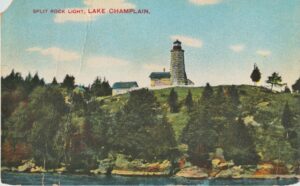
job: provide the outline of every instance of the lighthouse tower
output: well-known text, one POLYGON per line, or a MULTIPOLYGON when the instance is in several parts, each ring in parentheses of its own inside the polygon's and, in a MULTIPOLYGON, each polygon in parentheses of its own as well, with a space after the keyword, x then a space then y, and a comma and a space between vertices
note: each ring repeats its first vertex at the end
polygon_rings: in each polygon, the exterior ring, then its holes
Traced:
POLYGON ((188 82, 185 70, 184 57, 184 50, 182 50, 181 43, 181 42, 177 40, 173 43, 173 47, 171 51, 171 62, 170 66, 171 84, 174 85, 187 85, 188 83, 188 82))

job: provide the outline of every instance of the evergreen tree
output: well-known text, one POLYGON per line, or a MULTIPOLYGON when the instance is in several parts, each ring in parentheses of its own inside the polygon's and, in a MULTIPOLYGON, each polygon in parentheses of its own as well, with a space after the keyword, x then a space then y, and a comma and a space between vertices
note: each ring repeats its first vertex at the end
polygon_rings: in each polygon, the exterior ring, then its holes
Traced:
POLYGON ((55 77, 54 77, 52 81, 51 85, 55 85, 54 86, 58 85, 58 83, 55 77))
POLYGON ((103 82, 102 83, 103 90, 104 94, 104 96, 112 95, 112 89, 108 81, 104 78, 103 82))
POLYGON ((178 97, 177 92, 173 89, 175 88, 172 88, 169 95, 168 99, 168 103, 170 108, 170 111, 171 113, 175 113, 179 112, 178 97))
POLYGON ((300 90, 300 77, 292 86, 292 88, 294 92, 298 92, 299 94, 300 90))
POLYGON ((32 87, 31 85, 32 90, 38 86, 40 85, 40 79, 38 75, 38 73, 36 73, 32 79, 31 83, 32 87))
POLYGON ((190 92, 190 88, 188 92, 188 93, 185 99, 185 104, 187 108, 187 111, 190 112, 192 111, 194 105, 191 90, 190 92))
POLYGON ((176 144, 173 129, 161 112, 162 111, 153 93, 145 89, 142 89, 130 92, 129 100, 121 111, 115 115, 115 122, 111 125, 113 137, 110 143, 114 150, 115 151, 130 155, 134 158, 142 158, 146 160, 164 159, 171 155, 169 152, 175 148, 176 144))
POLYGON ((288 86, 285 86, 284 93, 291 93, 291 91, 288 86))
POLYGON ((189 122, 185 127, 181 135, 181 142, 188 145, 188 153, 190 161, 194 164, 201 166, 209 166, 209 153, 213 152, 215 148, 217 141, 217 134, 212 126, 212 122, 210 114, 207 110, 202 107, 197 107, 195 111, 191 113, 189 122))
POLYGON ((32 80, 32 76, 30 72, 29 72, 25 79, 25 83, 28 84, 30 84, 32 80))
POLYGON ((222 86, 218 86, 216 91, 212 98, 212 99, 206 101, 205 105, 209 111, 211 113, 212 117, 224 116, 226 114, 227 110, 224 108, 227 107, 228 101, 227 97, 225 97, 225 95, 224 88, 222 86))
POLYGON ((266 83, 271 84, 271 91, 273 88, 273 86, 282 86, 281 81, 282 83, 282 79, 280 75, 279 77, 279 74, 275 72, 273 73, 272 74, 272 75, 268 77, 268 81, 267 79, 266 83))
POLYGON ((256 152, 254 143, 252 138, 249 132, 248 133, 248 129, 241 118, 239 118, 237 122, 230 123, 227 127, 224 132, 223 147, 224 151, 225 159, 229 160, 233 160, 235 164, 242 165, 248 165, 252 164, 253 165, 257 163, 259 159, 259 157, 256 152))
POLYGON ((254 68, 252 72, 250 78, 251 76, 251 78, 254 83, 255 84, 256 84, 260 81, 261 77, 261 74, 259 69, 256 64, 254 64, 254 68))
POLYGON ((93 83, 91 87, 91 89, 92 95, 97 97, 100 96, 107 96, 112 94, 112 88, 110 86, 108 81, 106 81, 105 77, 103 81, 102 82, 101 78, 97 77, 93 83))
POLYGON ((282 124, 285 129, 286 137, 286 139, 289 139, 289 135, 293 128, 293 115, 288 104, 289 103, 286 103, 284 108, 282 116, 281 121, 282 124))
POLYGON ((68 89, 74 89, 75 85, 75 80, 74 76, 70 76, 67 74, 64 79, 62 85, 64 87, 68 89))
POLYGON ((200 102, 202 102, 202 103, 207 101, 211 99, 212 97, 213 99, 213 90, 209 83, 206 83, 206 85, 204 89, 201 97, 200 102))
POLYGON ((231 85, 233 86, 229 87, 228 91, 228 95, 230 99, 230 100, 233 104, 237 106, 238 105, 240 104, 240 99, 237 87, 235 85, 231 85))

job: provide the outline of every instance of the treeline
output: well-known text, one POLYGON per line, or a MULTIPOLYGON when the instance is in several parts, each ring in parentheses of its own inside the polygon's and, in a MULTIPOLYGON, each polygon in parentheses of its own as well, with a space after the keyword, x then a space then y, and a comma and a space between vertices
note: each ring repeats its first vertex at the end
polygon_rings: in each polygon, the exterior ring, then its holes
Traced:
POLYGON ((29 96, 34 89, 38 87, 53 87, 60 88, 64 92, 65 96, 75 89, 77 92, 81 91, 85 92, 85 99, 91 99, 92 97, 105 96, 111 95, 112 89, 108 81, 104 78, 102 81, 98 76, 92 84, 92 85, 87 87, 83 86, 75 85, 75 80, 74 76, 66 75, 62 83, 58 83, 55 76, 50 84, 46 84, 43 78, 40 78, 37 73, 33 76, 29 73, 24 79, 19 72, 12 71, 9 75, 5 77, 1 77, 1 89, 2 93, 1 98, 2 107, 1 114, 2 112, 1 118, 3 122, 8 118, 18 105, 21 101, 27 101, 29 96))
POLYGON ((21 98, 15 95, 26 94, 22 90, 26 88, 26 84, 19 74, 12 72, 10 75, 2 79, 2 92, 4 96, 2 100, 11 95, 11 102, 18 102, 11 111, 5 107, 10 107, 10 102, 2 103, 2 107, 9 112, 2 119, 2 166, 16 166, 21 164, 22 160, 33 159, 37 164, 46 168, 46 169, 55 168, 65 165, 69 171, 73 171, 77 169, 84 169, 89 170, 97 168, 98 164, 97 161, 118 153, 129 155, 133 158, 138 158, 150 161, 162 159, 172 159, 176 152, 176 143, 171 125, 167 121, 153 93, 145 89, 137 91, 131 92, 128 101, 122 109, 115 113, 109 113, 101 108, 102 102, 95 99, 87 99, 87 95, 92 94, 94 98, 99 92, 103 91, 102 94, 106 94, 103 90, 97 88, 97 84, 103 83, 98 77, 92 86, 90 91, 82 91, 74 86, 72 76, 66 76, 65 80, 59 86, 56 82, 46 85, 43 83, 36 85, 36 87, 21 98), (11 87, 7 87, 10 83, 14 83, 11 87), (13 77, 18 77, 16 81, 13 77))
MULTIPOLYGON (((282 108, 279 115, 274 115, 274 112, 268 111, 262 111, 257 108, 256 100, 250 100, 242 104, 240 100, 240 93, 236 86, 225 87, 220 86, 215 90, 208 84, 207 84, 199 100, 194 100, 190 89, 183 102, 189 116, 189 120, 182 133, 179 142, 188 145, 188 158, 193 164, 210 167, 210 161, 216 153, 217 149, 222 151, 222 155, 216 158, 223 158, 227 160, 233 160, 235 164, 244 165, 254 165, 261 161, 277 161, 292 164, 299 167, 300 147, 299 139, 300 117, 300 108, 298 105, 297 110, 291 110, 288 102, 282 104, 282 108), (260 123, 257 126, 244 123, 247 117, 253 118, 260 123)), ((171 89, 168 99, 169 106, 171 114, 178 112, 183 108, 179 103, 177 93, 174 89, 171 89)))
POLYGON ((97 78, 90 87, 76 86, 74 76, 67 75, 60 84, 54 78, 51 84, 45 84, 44 80, 35 75, 22 78, 20 74, 13 71, 7 76, 2 78, 2 112, 1 116, 2 122, 2 166, 16 166, 21 164, 22 160, 33 159, 37 164, 48 169, 66 166, 69 172, 78 169, 90 170, 97 168, 99 160, 114 156, 118 153, 128 155, 133 159, 138 158, 149 162, 167 159, 176 163, 176 159, 187 153, 189 161, 196 165, 209 167, 217 148, 222 150, 221 156, 227 160, 232 160, 237 164, 243 165, 254 164, 261 160, 281 160, 291 163, 299 162, 300 152, 299 140, 300 116, 300 107, 297 111, 287 102, 282 102, 278 112, 273 104, 269 109, 259 109, 258 105, 263 101, 270 105, 270 96, 276 95, 268 91, 264 98, 260 91, 251 92, 251 95, 246 95, 235 86, 220 86, 213 89, 208 83, 203 90, 199 100, 194 100, 190 89, 182 103, 178 102, 178 95, 175 89, 171 89, 167 100, 169 111, 165 111, 159 103, 153 92, 146 89, 142 89, 130 92, 128 100, 114 112, 104 108, 105 103, 95 97, 111 95, 111 88, 108 81, 97 78), (181 133, 179 141, 176 141, 173 129, 167 118, 168 114, 181 112, 185 106, 189 120, 181 133), (258 127, 245 122, 248 116, 259 123, 258 127), (183 152, 177 144, 187 144, 187 151, 183 152), (244 100, 240 101, 243 93, 244 100), (253 94, 259 93, 257 97, 253 94))

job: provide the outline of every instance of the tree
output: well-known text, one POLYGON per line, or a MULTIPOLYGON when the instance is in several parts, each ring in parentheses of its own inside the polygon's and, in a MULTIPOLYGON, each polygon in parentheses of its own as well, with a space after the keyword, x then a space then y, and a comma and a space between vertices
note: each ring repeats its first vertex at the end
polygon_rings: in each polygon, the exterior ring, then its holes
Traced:
POLYGON ((185 99, 185 104, 187 108, 188 112, 192 112, 191 111, 193 108, 194 103, 193 102, 192 94, 190 90, 190 88, 188 92, 188 93, 185 99))
POLYGON ((242 165, 247 165, 252 164, 252 165, 257 163, 259 159, 259 157, 256 152, 254 143, 252 138, 249 132, 248 133, 248 129, 241 118, 239 118, 237 122, 235 122, 229 123, 227 127, 224 132, 223 146, 225 158, 228 160, 233 160, 235 164, 242 165))
POLYGON ((284 91, 284 93, 291 93, 291 91, 288 86, 285 86, 284 91))
POLYGON ((300 92, 300 77, 292 86, 293 91, 296 92, 300 92))
POLYGON ((123 109, 114 116, 114 121, 111 125, 111 133, 113 136, 110 140, 110 144, 114 151, 129 155, 130 155, 134 158, 140 158, 151 161, 159 159, 165 159, 171 156, 170 151, 174 149, 176 145, 176 142, 174 136, 174 132, 171 125, 167 121, 166 117, 162 114, 162 110, 153 93, 145 89, 141 89, 130 92, 129 100, 125 105, 123 109))
POLYGON ((232 103, 237 106, 238 105, 240 104, 240 99, 237 87, 234 85, 232 85, 232 86, 228 88, 228 95, 232 103))
POLYGON ((179 111, 178 98, 177 92, 173 89, 175 88, 172 88, 169 95, 168 99, 168 103, 170 108, 170 112, 173 113, 177 113, 179 111))
POLYGON ((91 87, 91 91, 93 96, 106 96, 111 95, 112 91, 112 88, 110 86, 108 81, 106 81, 105 77, 103 81, 102 82, 101 78, 97 77, 93 83, 91 87))
POLYGON ((206 85, 203 91, 200 101, 201 103, 209 100, 212 98, 213 98, 213 93, 214 93, 212 88, 209 83, 206 83, 206 85))
POLYGON ((25 83, 30 84, 32 80, 32 76, 31 73, 28 73, 28 74, 25 79, 25 83))
POLYGON ((188 145, 188 153, 190 161, 194 164, 201 166, 209 166, 209 153, 213 152, 215 148, 217 141, 217 133, 212 126, 212 123, 210 114, 207 110, 202 107, 198 106, 195 111, 191 113, 189 122, 188 123, 183 130, 181 136, 181 142, 188 145))
POLYGON ((31 84, 31 86, 32 90, 38 86, 43 86, 44 84, 44 80, 39 78, 38 73, 36 73, 32 79, 31 84))
POLYGON ((283 114, 282 112, 281 122, 283 126, 284 127, 286 132, 285 131, 286 135, 286 139, 289 139, 289 135, 292 130, 293 126, 293 115, 287 102, 284 107, 283 114))
POLYGON ((52 81, 51 85, 55 85, 53 86, 58 85, 58 83, 55 77, 54 77, 52 81))
POLYGON ((59 128, 62 118, 67 111, 63 96, 57 88, 47 87, 39 87, 34 90, 30 96, 28 105, 27 114, 26 114, 30 119, 26 125, 31 126, 30 131, 30 135, 29 140, 32 145, 33 149, 33 156, 37 164, 45 166, 54 166, 59 163, 56 154, 54 150, 54 139, 59 128))
POLYGON ((271 84, 271 90, 272 90, 274 86, 282 86, 281 81, 282 83, 282 79, 280 75, 279 77, 279 74, 275 72, 273 73, 272 74, 272 75, 268 77, 268 81, 267 79, 266 83, 271 84))
POLYGON ((64 79, 62 85, 64 87, 68 89, 74 89, 75 85, 75 80, 74 76, 70 76, 67 74, 64 79))
POLYGON ((250 77, 254 83, 255 84, 256 84, 260 81, 261 77, 261 73, 259 69, 256 64, 254 64, 254 68, 252 72, 250 77))

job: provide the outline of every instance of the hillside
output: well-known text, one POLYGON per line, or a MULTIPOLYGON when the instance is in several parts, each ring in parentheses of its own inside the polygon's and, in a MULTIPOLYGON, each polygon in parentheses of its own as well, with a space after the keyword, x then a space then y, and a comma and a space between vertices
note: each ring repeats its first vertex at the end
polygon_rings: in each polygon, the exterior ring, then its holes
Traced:
MULTIPOLYGON (((274 121, 279 120, 281 116, 283 108, 286 102, 290 105, 291 110, 293 110, 299 114, 300 110, 300 96, 296 94, 272 92, 267 88, 248 85, 241 85, 237 87, 240 95, 241 107, 246 122, 253 124, 259 123, 259 121, 252 120, 255 113, 257 114, 261 112, 268 113, 270 114, 274 121)), ((170 113, 169 108, 167 101, 171 88, 168 88, 152 90, 155 96, 162 107, 164 112, 166 115, 174 130, 177 139, 178 139, 183 129, 188 122, 189 118, 187 111, 184 105, 184 100, 190 89, 193 96, 193 101, 198 101, 202 94, 204 87, 176 87, 174 88, 178 95, 178 99, 181 110, 177 113, 170 113)), ((97 99, 103 101, 103 108, 113 113, 119 110, 127 101, 129 97, 128 92, 127 94, 119 95, 111 97, 99 98, 97 99)), ((216 91, 219 86, 212 87, 216 91)), ((228 85, 222 87, 226 88, 231 87, 228 85)))
POLYGON ((2 112, 3 151, 2 164, 11 168, 18 167, 23 170, 22 164, 26 159, 30 164, 49 169, 56 169, 62 167, 68 172, 80 171, 89 172, 93 170, 108 173, 113 169, 115 173, 122 174, 122 170, 143 170, 152 174, 153 170, 166 170, 156 166, 169 167, 167 172, 158 174, 173 174, 186 166, 196 166, 206 168, 213 172, 214 161, 227 162, 233 161, 235 165, 243 165, 245 169, 249 170, 251 175, 260 170, 259 163, 264 162, 272 162, 283 167, 280 173, 293 173, 297 172, 299 156, 300 126, 300 97, 298 93, 273 92, 263 87, 245 85, 235 86, 231 85, 211 87, 208 83, 205 87, 180 87, 150 90, 142 89, 121 95, 111 96, 111 89, 107 86, 99 86, 107 89, 87 88, 76 86, 68 86, 56 84, 46 85, 42 83, 35 86, 30 86, 25 82, 17 82, 12 85, 9 81, 4 84, 2 99, 5 103, 2 112), (193 97, 192 106, 186 107, 186 98, 189 91, 193 97), (171 100, 170 91, 176 98, 176 110, 169 105, 171 100), (253 169, 246 166, 258 166, 253 169))

